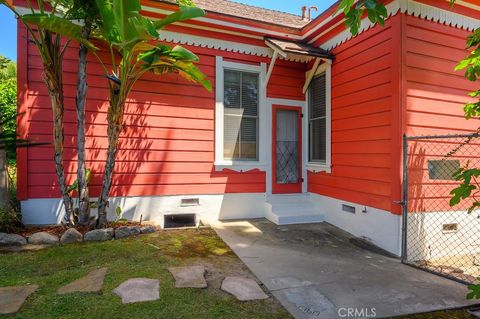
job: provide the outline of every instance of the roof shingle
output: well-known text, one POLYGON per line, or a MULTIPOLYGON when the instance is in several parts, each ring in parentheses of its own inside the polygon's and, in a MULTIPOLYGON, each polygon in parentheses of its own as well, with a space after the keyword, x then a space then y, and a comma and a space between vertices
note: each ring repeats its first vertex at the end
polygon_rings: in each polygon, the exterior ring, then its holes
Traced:
MULTIPOLYGON (((232 16, 281 26, 299 29, 307 25, 309 21, 302 19, 301 16, 274 10, 248 5, 226 0, 194 0, 195 5, 203 9, 208 12, 213 12, 232 16)), ((176 0, 158 0, 161 2, 176 3, 176 0)))

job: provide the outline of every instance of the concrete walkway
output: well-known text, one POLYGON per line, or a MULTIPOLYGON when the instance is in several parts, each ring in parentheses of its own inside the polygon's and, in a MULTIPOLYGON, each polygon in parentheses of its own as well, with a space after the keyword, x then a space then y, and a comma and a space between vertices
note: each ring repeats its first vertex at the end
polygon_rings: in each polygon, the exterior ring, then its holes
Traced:
POLYGON ((360 248, 352 243, 351 235, 327 223, 282 226, 278 226, 264 219, 245 222, 217 222, 212 225, 220 236, 295 318, 379 318, 465 306, 469 304, 465 298, 467 290, 466 286, 444 278, 401 264, 398 259, 388 257, 360 248))

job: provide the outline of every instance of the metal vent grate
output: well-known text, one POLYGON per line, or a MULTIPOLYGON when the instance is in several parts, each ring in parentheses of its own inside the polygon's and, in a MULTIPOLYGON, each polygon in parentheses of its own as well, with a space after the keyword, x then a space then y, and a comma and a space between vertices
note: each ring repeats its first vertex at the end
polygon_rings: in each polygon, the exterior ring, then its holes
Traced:
POLYGON ((342 206, 342 210, 349 213, 355 214, 356 212, 356 208, 353 206, 348 205, 344 204, 342 206))
POLYGON ((199 200, 199 198, 183 198, 182 197, 180 206, 196 206, 200 205, 199 200))

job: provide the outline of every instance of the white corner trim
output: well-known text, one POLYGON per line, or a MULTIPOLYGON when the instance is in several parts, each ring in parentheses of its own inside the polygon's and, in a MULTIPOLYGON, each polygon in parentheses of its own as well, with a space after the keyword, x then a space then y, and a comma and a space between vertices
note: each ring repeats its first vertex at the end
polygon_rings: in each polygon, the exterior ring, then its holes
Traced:
MULTIPOLYGON (((411 0, 395 0, 386 6, 389 18, 400 12, 406 14, 424 19, 429 20, 461 29, 472 31, 480 27, 480 20, 472 18, 450 11, 428 5, 411 0)), ((319 46, 326 50, 330 50, 352 38, 353 37, 349 29, 346 29, 319 46)), ((308 42, 312 43, 327 33, 341 24, 345 23, 345 19, 338 22, 338 23, 323 31, 308 42)), ((370 29, 374 24, 367 19, 369 18, 364 18, 361 22, 359 33, 360 34, 370 29)))
POLYGON ((224 61, 222 56, 216 56, 216 81, 215 128, 215 163, 214 161, 215 170, 220 171, 227 169, 238 171, 247 171, 257 169, 264 171, 268 168, 266 164, 268 155, 267 144, 267 132, 269 127, 267 121, 266 98, 266 89, 264 83, 267 70, 265 63, 255 64, 257 65, 239 63, 224 61), (231 161, 223 159, 224 147, 224 69, 229 69, 259 73, 259 104, 258 109, 259 115, 258 144, 258 161, 231 161))
MULTIPOLYGON (((331 98, 332 100, 331 88, 332 84, 331 83, 332 74, 331 70, 332 66, 331 63, 324 62, 317 67, 310 70, 306 72, 306 79, 311 76, 313 80, 315 75, 325 73, 326 79, 326 159, 324 163, 309 162, 309 156, 310 142, 307 134, 305 146, 307 163, 306 162, 306 167, 308 171, 317 172, 324 171, 331 174, 331 167, 332 163, 331 158, 331 145, 332 141, 331 126, 331 98)), ((307 98, 307 105, 305 114, 303 124, 307 129, 307 133, 308 135, 309 119, 309 109, 308 105, 309 101, 309 98, 307 98)), ((309 95, 307 89, 307 96, 309 95)))

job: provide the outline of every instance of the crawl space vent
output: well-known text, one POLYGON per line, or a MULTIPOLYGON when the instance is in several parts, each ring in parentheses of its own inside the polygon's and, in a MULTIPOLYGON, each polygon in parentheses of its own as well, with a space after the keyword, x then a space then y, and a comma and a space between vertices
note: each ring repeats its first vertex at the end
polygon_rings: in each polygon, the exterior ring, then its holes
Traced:
POLYGON ((458 231, 458 224, 456 223, 453 223, 449 224, 443 224, 442 227, 443 232, 454 232, 458 231))
POLYGON ((174 228, 191 227, 195 227, 196 225, 196 214, 167 214, 169 215, 164 215, 164 228, 174 228))
POLYGON ((356 211, 355 207, 349 205, 343 204, 342 206, 342 210, 345 212, 355 214, 356 212, 356 211))
POLYGON ((181 206, 198 206, 199 204, 199 198, 182 198, 181 201, 181 206))

